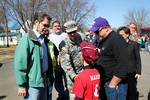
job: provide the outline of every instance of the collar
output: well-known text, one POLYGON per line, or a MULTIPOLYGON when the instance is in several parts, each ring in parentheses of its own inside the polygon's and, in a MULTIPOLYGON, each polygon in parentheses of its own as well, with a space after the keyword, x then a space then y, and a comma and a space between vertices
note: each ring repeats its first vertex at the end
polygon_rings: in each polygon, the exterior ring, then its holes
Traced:
POLYGON ((37 41, 38 43, 38 39, 34 31, 32 30, 34 29, 30 29, 28 32, 29 34, 29 38, 34 41, 37 41))
POLYGON ((37 30, 33 28, 33 31, 38 39, 42 36, 41 35, 37 30))
POLYGON ((76 33, 76 36, 74 40, 72 40, 68 37, 70 36, 67 36, 69 42, 73 44, 80 45, 81 41, 82 43, 82 38, 80 34, 78 33, 76 33))
POLYGON ((87 65, 82 68, 86 69, 91 69, 95 66, 91 64, 89 65, 87 65))
POLYGON ((60 31, 55 33, 57 35, 61 35, 63 33, 60 31))

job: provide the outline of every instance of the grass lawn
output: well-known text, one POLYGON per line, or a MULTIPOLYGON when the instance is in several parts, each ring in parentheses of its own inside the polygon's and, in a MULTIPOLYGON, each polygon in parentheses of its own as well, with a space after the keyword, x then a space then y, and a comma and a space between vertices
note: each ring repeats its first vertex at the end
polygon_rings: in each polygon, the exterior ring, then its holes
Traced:
POLYGON ((8 47, 0 46, 0 63, 3 63, 8 62, 13 60, 14 56, 14 54, 16 46, 10 46, 8 47))

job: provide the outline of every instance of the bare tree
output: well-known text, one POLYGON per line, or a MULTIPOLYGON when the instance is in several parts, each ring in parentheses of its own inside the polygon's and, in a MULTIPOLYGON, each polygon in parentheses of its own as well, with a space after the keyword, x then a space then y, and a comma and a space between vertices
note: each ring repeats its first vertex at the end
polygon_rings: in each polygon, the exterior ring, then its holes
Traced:
POLYGON ((150 23, 150 14, 149 10, 147 10, 143 8, 144 9, 137 9, 139 10, 132 9, 134 10, 129 10, 126 16, 124 16, 125 20, 126 25, 127 24, 131 22, 133 22, 137 24, 138 25, 138 29, 140 29, 144 27, 149 27, 150 23))
POLYGON ((0 6, 0 32, 3 32, 4 30, 4 26, 3 28, 4 22, 4 12, 1 5, 0 6))
POLYGON ((70 20, 74 20, 76 21, 78 25, 80 25, 84 24, 85 21, 88 20, 88 19, 93 11, 95 10, 94 5, 95 4, 92 4, 90 5, 88 0, 46 0, 48 1, 49 13, 52 15, 63 24, 67 21, 70 20))
POLYGON ((32 22, 33 22, 34 16, 37 13, 41 12, 45 6, 46 4, 45 0, 5 0, 6 4, 7 2, 8 7, 7 9, 9 13, 9 15, 11 18, 12 19, 18 22, 26 33, 28 29, 28 26, 31 26, 32 26, 32 24, 30 25, 30 23, 28 23, 28 19, 29 20, 32 22), (24 24, 27 23, 27 25, 24 24))
POLYGON ((6 39, 7 43, 7 47, 9 47, 8 33, 9 31, 8 27, 8 23, 7 10, 6 2, 3 1, 5 0, 2 0, 0 3, 0 9, 1 7, 0 12, 1 14, 0 19, 1 19, 0 23, 3 28, 3 31, 6 32, 6 37, 7 41, 6 39))
POLYGON ((3 0, 7 6, 8 17, 18 22, 21 26, 25 32, 27 32, 29 24, 27 20, 29 20, 32 22, 33 22, 34 16, 36 13, 43 12, 47 12, 56 19, 60 20, 62 24, 69 20, 74 20, 76 21, 78 25, 84 25, 85 21, 87 21, 88 20, 90 16, 93 12, 95 8, 94 9, 94 4, 90 4, 88 0, 3 0), (25 24, 23 23, 27 23, 27 27, 25 24))

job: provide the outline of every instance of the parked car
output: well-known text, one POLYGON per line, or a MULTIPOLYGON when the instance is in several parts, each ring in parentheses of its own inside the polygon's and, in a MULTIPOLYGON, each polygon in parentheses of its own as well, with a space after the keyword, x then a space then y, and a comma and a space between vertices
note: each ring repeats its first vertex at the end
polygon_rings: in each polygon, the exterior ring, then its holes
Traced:
POLYGON ((144 47, 145 49, 145 50, 149 51, 150 49, 150 28, 142 28, 141 30, 140 37, 144 38, 143 39, 143 44, 145 44, 141 46, 144 47))
POLYGON ((140 34, 140 36, 146 36, 147 35, 150 39, 150 28, 143 28, 139 31, 141 31, 140 34))

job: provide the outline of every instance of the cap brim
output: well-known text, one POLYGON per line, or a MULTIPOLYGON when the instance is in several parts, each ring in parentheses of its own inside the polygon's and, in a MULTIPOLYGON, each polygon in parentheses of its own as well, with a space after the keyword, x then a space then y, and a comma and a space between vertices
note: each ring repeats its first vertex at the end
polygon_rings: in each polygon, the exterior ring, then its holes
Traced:
POLYGON ((95 32, 100 28, 96 27, 92 27, 91 26, 90 31, 95 32))
POLYGON ((78 27, 73 27, 75 28, 67 29, 66 30, 67 33, 75 31, 77 31, 78 27))

